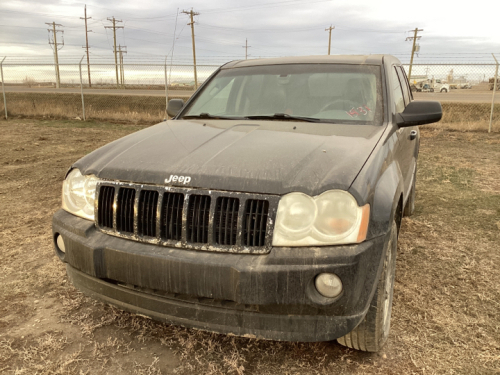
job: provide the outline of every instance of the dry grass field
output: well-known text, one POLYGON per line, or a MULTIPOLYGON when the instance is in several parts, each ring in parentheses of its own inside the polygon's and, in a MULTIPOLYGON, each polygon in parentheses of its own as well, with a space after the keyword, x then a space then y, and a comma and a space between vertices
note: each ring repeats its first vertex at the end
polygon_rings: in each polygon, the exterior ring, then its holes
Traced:
MULTIPOLYGON (((133 124, 155 124, 167 117, 165 109, 166 102, 163 96, 100 95, 85 93, 85 102, 86 118, 96 121, 109 121, 133 124)), ((8 92, 6 95, 8 112, 9 116, 15 118, 34 118, 74 120, 82 118, 82 104, 80 94, 62 93, 34 93, 8 92)), ((446 102, 449 95, 436 93, 434 97, 427 97, 421 94, 418 99, 427 100, 437 100, 442 101, 443 113, 443 118, 442 122, 446 128, 468 130, 488 130, 491 107, 491 103, 463 102, 465 101, 446 102)), ((494 111, 494 119, 495 123, 500 123, 500 105, 496 104, 494 111)), ((186 100, 186 96, 178 96, 175 90, 170 90, 169 99, 179 98, 186 100)), ((4 112, 3 101, 0 100, 0 115, 4 112)), ((464 98, 469 98, 463 93, 464 98)))
MULTIPOLYGON (((85 108, 86 118, 99 121, 103 120, 133 124, 155 124, 166 118, 165 106, 166 102, 164 97, 158 96, 140 96, 106 95, 85 94, 85 108)), ((17 93, 6 93, 8 114, 10 117, 21 118, 70 119, 83 118, 81 94, 17 93)), ((0 112, 3 117, 3 102, 0 102, 0 112)), ((170 99, 178 97, 170 95, 170 99)))
POLYGON ((59 208, 61 184, 68 167, 79 158, 98 147, 141 128, 136 125, 123 125, 95 122, 14 119, 0 122, 0 374, 330 374, 499 374, 500 368, 500 133, 443 130, 448 124, 423 127, 418 173, 416 214, 404 220, 400 237, 391 335, 387 346, 378 354, 359 353, 334 343, 284 343, 226 336, 171 326, 121 311, 86 297, 75 290, 66 277, 64 266, 53 253, 51 233, 51 215, 59 208))

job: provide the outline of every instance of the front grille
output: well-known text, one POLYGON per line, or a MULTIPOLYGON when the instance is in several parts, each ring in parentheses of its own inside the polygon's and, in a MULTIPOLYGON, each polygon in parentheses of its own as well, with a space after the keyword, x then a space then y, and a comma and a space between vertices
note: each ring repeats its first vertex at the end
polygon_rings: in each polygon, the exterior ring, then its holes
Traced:
POLYGON ((184 188, 151 186, 126 183, 100 181, 97 188, 96 226, 102 231, 112 235, 138 241, 166 246, 202 250, 247 253, 269 253, 272 242, 272 232, 279 196, 270 196, 258 194, 240 193, 184 188))

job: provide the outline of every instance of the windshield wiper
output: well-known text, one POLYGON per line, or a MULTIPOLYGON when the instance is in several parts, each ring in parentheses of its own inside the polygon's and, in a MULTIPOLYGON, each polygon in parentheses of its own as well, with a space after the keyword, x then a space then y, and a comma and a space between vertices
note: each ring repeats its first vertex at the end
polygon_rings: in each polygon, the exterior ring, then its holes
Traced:
POLYGON ((325 121, 318 118, 315 118, 289 115, 284 113, 276 113, 273 115, 256 115, 246 116, 247 119, 258 120, 264 120, 268 119, 272 120, 276 119, 281 120, 302 121, 309 122, 323 122, 325 121))
POLYGON ((186 119, 230 119, 239 120, 246 119, 243 117, 234 117, 228 116, 212 115, 208 113, 201 113, 198 115, 186 115, 181 118, 186 119))

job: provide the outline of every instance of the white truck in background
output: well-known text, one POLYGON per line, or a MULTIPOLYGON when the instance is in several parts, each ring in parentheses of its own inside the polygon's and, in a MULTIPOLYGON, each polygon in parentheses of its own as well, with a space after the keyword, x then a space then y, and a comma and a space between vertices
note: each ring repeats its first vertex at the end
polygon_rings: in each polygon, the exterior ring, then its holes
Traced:
POLYGON ((415 80, 411 83, 411 90, 415 92, 439 92, 446 93, 450 91, 450 87, 449 84, 443 82, 439 79, 433 79, 429 79, 415 80))

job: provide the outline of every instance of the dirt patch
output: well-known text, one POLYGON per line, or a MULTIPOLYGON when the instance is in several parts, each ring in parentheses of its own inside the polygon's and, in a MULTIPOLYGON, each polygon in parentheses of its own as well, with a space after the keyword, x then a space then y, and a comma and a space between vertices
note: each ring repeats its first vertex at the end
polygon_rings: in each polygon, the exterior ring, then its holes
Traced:
POLYGON ((83 296, 68 282, 63 264, 53 255, 50 216, 59 208, 61 183, 68 168, 77 159, 96 148, 143 127, 92 122, 15 120, 0 122, 0 249, 0 373, 13 374, 326 374, 334 373, 361 374, 495 374, 500 367, 500 250, 500 133, 455 132, 423 127, 418 172, 416 214, 404 220, 400 238, 391 336, 383 352, 378 354, 359 353, 334 343, 284 343, 226 336, 166 325, 137 315, 126 313, 83 296))

